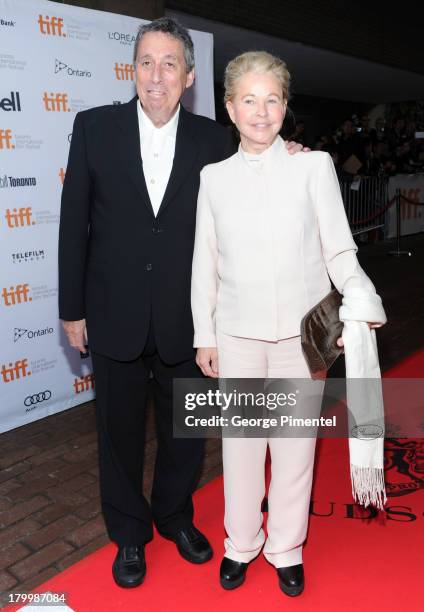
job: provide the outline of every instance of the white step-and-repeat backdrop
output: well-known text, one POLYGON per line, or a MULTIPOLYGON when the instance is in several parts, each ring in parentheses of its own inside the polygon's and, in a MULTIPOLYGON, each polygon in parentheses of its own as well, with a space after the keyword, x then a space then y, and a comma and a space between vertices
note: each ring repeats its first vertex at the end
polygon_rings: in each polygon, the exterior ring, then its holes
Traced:
MULTIPOLYGON (((5 431, 82 403, 94 397, 95 385, 90 359, 82 359, 78 352, 68 347, 58 319, 57 294, 57 245, 61 190, 65 173, 75 112, 99 105, 124 103, 135 94, 132 57, 135 34, 142 20, 40 0, 0 0, 0 339, 0 431, 5 431)), ((188 110, 214 118, 213 65, 213 41, 212 34, 190 31, 195 45, 196 65, 196 83, 183 101, 188 110)))

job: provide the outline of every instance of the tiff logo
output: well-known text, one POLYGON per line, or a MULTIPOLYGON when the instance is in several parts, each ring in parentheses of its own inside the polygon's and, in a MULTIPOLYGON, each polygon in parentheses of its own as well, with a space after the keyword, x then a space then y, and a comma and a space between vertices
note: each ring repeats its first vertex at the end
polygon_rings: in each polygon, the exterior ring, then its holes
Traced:
POLYGON ((5 149, 13 149, 16 147, 15 146, 12 142, 12 134, 11 129, 0 129, 0 150, 5 149))
POLYGON ((50 97, 47 92, 44 92, 43 97, 44 106, 46 111, 61 112, 70 112, 70 109, 68 107, 68 97, 67 93, 50 93, 50 97))
POLYGON ((31 375, 31 372, 27 370, 28 366, 28 361, 26 358, 21 360, 17 360, 14 364, 9 362, 8 367, 3 364, 1 368, 1 374, 3 382, 7 383, 18 379, 26 377, 31 375))
POLYGON ((3 287, 1 295, 3 299, 5 306, 10 306, 23 303, 30 302, 32 301, 32 297, 29 294, 29 284, 25 283, 10 287, 9 290, 3 287))
POLYGON ((90 389, 94 389, 94 373, 93 375, 92 373, 87 375, 80 378, 76 378, 73 385, 74 387, 75 393, 78 394, 82 392, 87 391, 90 389))
POLYGON ((62 185, 64 184, 65 174, 66 174, 65 170, 61 167, 58 174, 60 178, 61 183, 62 185))
POLYGON ((117 80, 130 80, 134 81, 135 73, 135 67, 131 64, 115 63, 114 68, 115 75, 117 80))
POLYGON ((66 37, 66 34, 62 31, 64 24, 63 19, 55 16, 45 16, 39 15, 38 21, 40 32, 45 35, 58 36, 66 37))
POLYGON ((21 227, 34 225, 37 223, 32 220, 32 207, 24 207, 19 209, 13 208, 13 212, 10 211, 10 209, 6 209, 5 213, 5 217, 8 227, 11 228, 21 227))

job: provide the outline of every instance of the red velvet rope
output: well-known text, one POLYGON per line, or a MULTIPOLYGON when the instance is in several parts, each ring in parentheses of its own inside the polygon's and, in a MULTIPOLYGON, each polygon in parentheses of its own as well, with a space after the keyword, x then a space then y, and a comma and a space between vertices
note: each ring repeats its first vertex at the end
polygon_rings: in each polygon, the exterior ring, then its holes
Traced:
POLYGON ((394 196, 385 206, 372 215, 364 219, 357 221, 352 222, 352 225, 356 226, 357 225, 361 225, 367 223, 372 220, 376 218, 385 212, 388 208, 394 204, 396 200, 396 196, 394 196))
MULTIPOLYGON (((396 196, 394 196, 385 206, 372 215, 364 219, 352 222, 352 225, 356 226, 357 225, 362 225, 378 217, 382 214, 396 202, 396 196)), ((419 206, 424 206, 424 203, 411 200, 405 196, 400 194, 401 199, 411 204, 419 206)))
POLYGON ((424 206, 424 203, 422 202, 417 202, 412 200, 401 194, 401 196, 400 197, 405 201, 411 204, 418 206, 424 206))

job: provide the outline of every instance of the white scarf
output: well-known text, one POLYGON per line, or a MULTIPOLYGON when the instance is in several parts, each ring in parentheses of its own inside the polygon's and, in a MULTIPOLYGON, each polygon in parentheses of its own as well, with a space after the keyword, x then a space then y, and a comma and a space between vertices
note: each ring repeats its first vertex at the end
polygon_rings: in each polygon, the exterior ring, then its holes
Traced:
POLYGON ((367 322, 378 322, 380 327, 387 321, 380 297, 375 293, 358 285, 357 280, 352 278, 346 282, 343 288, 343 298, 339 313, 340 320, 344 322, 342 336, 345 354, 347 387, 347 400, 350 419, 349 445, 352 492, 354 499, 366 507, 371 504, 382 510, 387 500, 384 479, 384 411, 380 371, 375 331, 369 327, 367 322), (352 420, 356 426, 352 432, 352 420))

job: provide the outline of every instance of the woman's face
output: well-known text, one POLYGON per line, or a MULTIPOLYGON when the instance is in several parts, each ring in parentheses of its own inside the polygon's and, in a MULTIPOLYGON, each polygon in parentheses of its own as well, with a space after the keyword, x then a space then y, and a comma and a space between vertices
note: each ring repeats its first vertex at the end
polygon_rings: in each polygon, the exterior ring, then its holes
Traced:
POLYGON ((235 93, 231 101, 225 103, 232 122, 236 125, 240 134, 243 149, 248 152, 257 153, 262 151, 269 147, 275 139, 281 129, 286 110, 287 103, 283 98, 281 83, 272 72, 263 73, 247 72, 236 82, 235 93))

